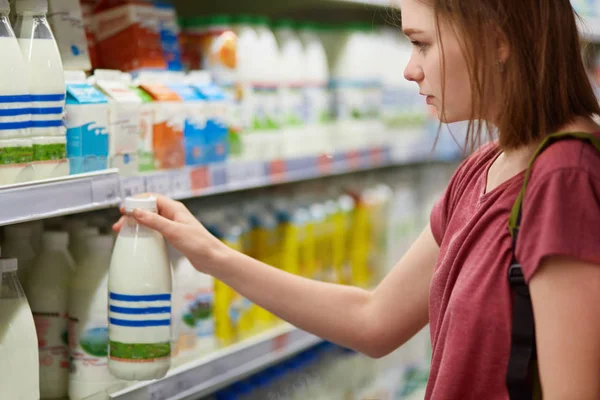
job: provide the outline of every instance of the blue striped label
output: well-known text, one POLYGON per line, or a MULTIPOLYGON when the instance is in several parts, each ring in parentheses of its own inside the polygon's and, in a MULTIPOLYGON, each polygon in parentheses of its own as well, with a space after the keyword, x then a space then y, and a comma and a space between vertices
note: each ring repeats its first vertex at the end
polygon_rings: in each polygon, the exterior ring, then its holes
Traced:
POLYGON ((109 296, 111 300, 131 302, 154 301, 171 301, 171 294, 166 294, 144 295, 130 295, 118 294, 110 291, 109 296))
POLYGON ((153 327, 170 326, 171 322, 171 319, 157 320, 126 320, 113 318, 109 318, 110 324, 118 326, 129 327, 153 327))
POLYGON ((109 311, 122 314, 137 315, 152 314, 171 313, 171 307, 150 307, 140 308, 120 307, 111 305, 109 308, 109 311))
POLYGON ((33 101, 38 102, 49 102, 64 101, 66 97, 65 94, 56 94, 34 95, 28 95, 4 95, 0 96, 0 103, 8 103, 31 102, 33 101))

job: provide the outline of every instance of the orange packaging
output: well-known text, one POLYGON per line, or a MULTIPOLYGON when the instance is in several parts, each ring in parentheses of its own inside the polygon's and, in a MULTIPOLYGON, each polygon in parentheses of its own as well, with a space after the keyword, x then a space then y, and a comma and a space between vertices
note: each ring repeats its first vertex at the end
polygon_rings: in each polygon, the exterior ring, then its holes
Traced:
POLYGON ((101 0, 95 9, 94 22, 96 34, 96 44, 98 53, 104 68, 117 69, 128 71, 146 69, 166 69, 166 63, 163 56, 159 30, 159 19, 155 8, 150 1, 136 0, 101 0))
POLYGON ((155 115, 153 127, 153 147, 156 165, 158 169, 168 169, 181 168, 185 166, 184 136, 183 132, 185 124, 185 112, 182 106, 182 99, 173 91, 164 85, 157 83, 145 83, 140 85, 140 88, 147 92, 154 100, 153 104, 155 108, 155 115))

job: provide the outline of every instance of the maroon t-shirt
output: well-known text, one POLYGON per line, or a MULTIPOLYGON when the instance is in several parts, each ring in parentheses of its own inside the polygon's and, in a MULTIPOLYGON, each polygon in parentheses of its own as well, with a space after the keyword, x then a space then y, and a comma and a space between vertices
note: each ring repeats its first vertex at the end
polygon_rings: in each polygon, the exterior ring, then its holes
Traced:
MULTIPOLYGON (((497 145, 488 145, 464 161, 453 177, 445 193, 432 211, 431 225, 434 236, 440 247, 440 255, 431 281, 429 313, 433 354, 426 400, 508 400, 505 377, 509 356, 511 324, 511 296, 507 275, 512 256, 511 238, 508 228, 509 213, 523 183, 524 173, 518 174, 488 193, 485 192, 488 169, 499 154, 497 145)), ((521 262, 527 281, 532 277, 544 256, 561 255, 600 264, 600 154, 590 145, 574 139, 552 144, 535 162, 523 205, 523 214, 517 248, 517 258, 521 262)))

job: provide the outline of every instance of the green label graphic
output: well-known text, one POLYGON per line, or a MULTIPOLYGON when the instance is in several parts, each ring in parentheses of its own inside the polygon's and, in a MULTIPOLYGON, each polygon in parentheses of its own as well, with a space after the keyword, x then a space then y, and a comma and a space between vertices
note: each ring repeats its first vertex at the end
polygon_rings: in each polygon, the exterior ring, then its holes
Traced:
POLYGON ((168 357, 171 355, 171 343, 167 342, 148 344, 135 343, 135 344, 110 341, 110 358, 115 359, 148 361, 168 357))
POLYGON ((17 147, 12 147, 0 148, 0 164, 5 165, 27 163, 33 161, 33 147, 19 146, 17 147))
POLYGON ((57 144, 33 144, 33 160, 38 161, 61 160, 66 158, 66 144, 57 144))

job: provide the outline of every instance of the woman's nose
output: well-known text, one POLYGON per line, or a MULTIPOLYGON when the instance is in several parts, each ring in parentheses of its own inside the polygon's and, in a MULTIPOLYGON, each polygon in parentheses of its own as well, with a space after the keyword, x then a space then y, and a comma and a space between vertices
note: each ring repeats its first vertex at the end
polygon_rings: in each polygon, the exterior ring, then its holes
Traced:
POLYGON ((411 57, 404 71, 404 77, 409 81, 419 82, 423 80, 424 78, 424 74, 422 68, 419 66, 414 62, 412 57, 411 57))

